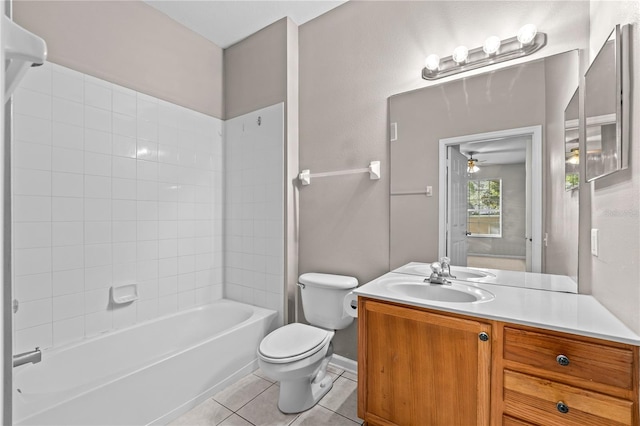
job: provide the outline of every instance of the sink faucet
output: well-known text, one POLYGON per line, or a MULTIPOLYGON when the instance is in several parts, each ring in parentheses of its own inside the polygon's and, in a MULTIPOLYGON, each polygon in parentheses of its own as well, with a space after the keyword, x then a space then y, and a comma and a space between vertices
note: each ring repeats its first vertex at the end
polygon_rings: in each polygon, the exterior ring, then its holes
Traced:
POLYGON ((447 280, 443 270, 442 264, 439 262, 434 262, 430 265, 432 272, 430 276, 423 281, 432 284, 438 284, 440 285, 451 284, 451 282, 447 280))
POLYGON ((442 276, 444 277, 457 278, 451 274, 450 263, 450 258, 446 257, 442 257, 439 261, 440 264, 442 269, 442 276))

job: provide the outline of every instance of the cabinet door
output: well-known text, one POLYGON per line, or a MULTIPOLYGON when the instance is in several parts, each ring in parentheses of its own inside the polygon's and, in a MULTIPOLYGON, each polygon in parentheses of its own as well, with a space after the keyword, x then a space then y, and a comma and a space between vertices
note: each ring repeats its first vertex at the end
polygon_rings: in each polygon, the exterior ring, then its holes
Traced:
POLYGON ((482 341, 478 335, 483 332, 490 335, 491 326, 478 321, 456 318, 395 305, 368 300, 363 300, 359 310, 359 378, 361 385, 359 392, 359 412, 369 423, 390 425, 451 426, 488 425, 490 412, 490 380, 491 340, 482 341))

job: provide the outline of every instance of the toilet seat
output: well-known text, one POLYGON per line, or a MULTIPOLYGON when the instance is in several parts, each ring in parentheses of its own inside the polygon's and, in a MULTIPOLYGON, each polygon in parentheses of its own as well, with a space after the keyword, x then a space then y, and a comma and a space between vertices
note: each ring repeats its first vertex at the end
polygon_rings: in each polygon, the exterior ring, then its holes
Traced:
POLYGON ((334 333, 319 328, 304 324, 297 323, 293 323, 275 330, 265 337, 260 344, 258 351, 261 358, 265 361, 273 363, 287 363, 296 361, 310 356, 322 349, 331 339, 334 333))

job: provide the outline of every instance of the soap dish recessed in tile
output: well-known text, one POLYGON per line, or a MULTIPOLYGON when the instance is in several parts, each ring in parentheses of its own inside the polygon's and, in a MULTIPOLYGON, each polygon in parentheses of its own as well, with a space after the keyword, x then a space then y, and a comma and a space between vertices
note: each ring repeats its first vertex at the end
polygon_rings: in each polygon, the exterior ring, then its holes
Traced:
POLYGON ((117 286, 111 286, 111 298, 113 303, 118 305, 130 303, 138 299, 137 284, 128 284, 117 286))

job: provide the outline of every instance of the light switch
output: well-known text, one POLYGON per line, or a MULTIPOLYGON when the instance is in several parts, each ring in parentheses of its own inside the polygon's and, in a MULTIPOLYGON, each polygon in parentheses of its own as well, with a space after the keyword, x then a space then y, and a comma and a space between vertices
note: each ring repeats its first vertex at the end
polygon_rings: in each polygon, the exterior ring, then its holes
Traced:
POLYGON ((591 253, 592 255, 597 257, 598 255, 598 229, 591 229, 591 253))
POLYGON ((426 196, 428 197, 432 197, 433 195, 433 190, 432 186, 427 186, 426 189, 426 196))

